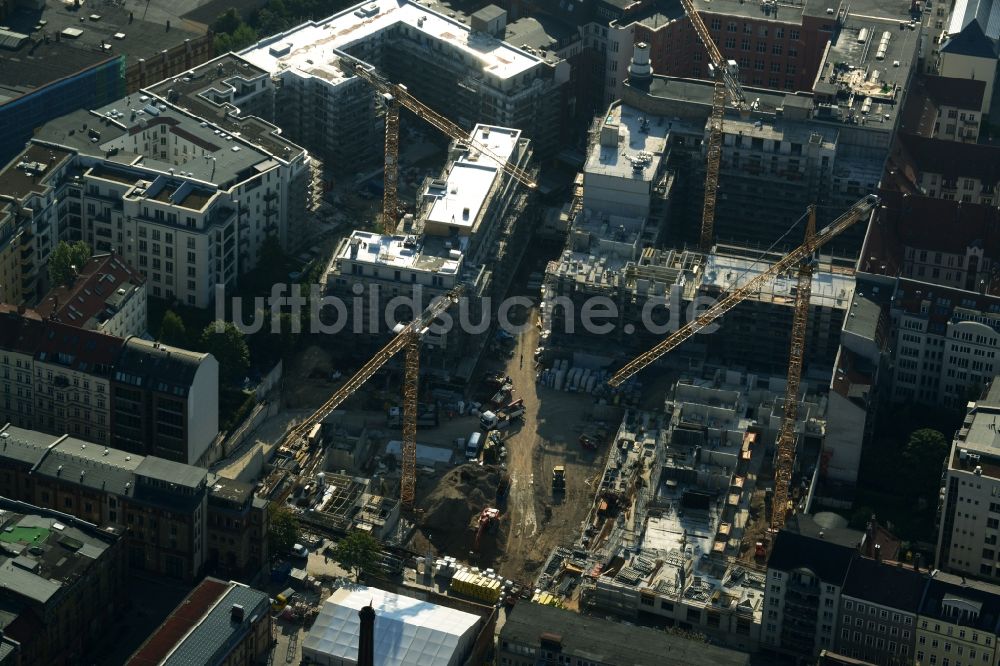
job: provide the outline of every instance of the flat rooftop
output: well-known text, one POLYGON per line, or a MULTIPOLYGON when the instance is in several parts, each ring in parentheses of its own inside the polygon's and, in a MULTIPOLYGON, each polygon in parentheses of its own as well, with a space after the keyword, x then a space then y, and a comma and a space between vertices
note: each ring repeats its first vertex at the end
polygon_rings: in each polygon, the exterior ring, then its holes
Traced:
POLYGON ((238 116, 232 100, 237 97, 244 82, 257 82, 268 77, 272 71, 263 69, 233 54, 225 54, 190 70, 184 75, 170 78, 145 89, 170 103, 197 121, 196 126, 206 131, 185 127, 196 136, 225 150, 231 150, 232 145, 257 149, 279 159, 289 160, 305 151, 301 147, 282 137, 276 126, 253 116, 238 116))
MULTIPOLYGON (((839 5, 828 0, 797 0, 790 2, 783 0, 775 7, 766 7, 756 2, 742 2, 738 0, 694 0, 695 7, 701 12, 743 17, 782 23, 801 24, 803 16, 814 17, 831 17, 831 22, 836 15, 827 11, 831 7, 836 9, 839 5)), ((878 17, 886 19, 901 19, 908 18, 911 4, 908 0, 853 0, 849 7, 850 15, 861 15, 878 17)), ((672 0, 671 4, 680 2, 672 0)))
POLYGON ((49 175, 63 165, 74 153, 59 147, 47 146, 31 143, 0 171, 0 195, 6 195, 21 200, 31 194, 42 194, 49 188, 49 175))
POLYGON ((103 2, 82 2, 80 9, 59 0, 44 0, 41 11, 29 9, 16 2, 17 8, 3 20, 3 25, 11 31, 31 37, 13 51, 4 49, 0 71, 0 105, 26 93, 114 57, 124 56, 126 65, 131 66, 143 58, 154 58, 162 51, 204 34, 176 17, 168 31, 165 21, 144 20, 146 14, 103 2), (135 14, 130 22, 130 12, 135 14))
POLYGON ((460 271, 468 238, 456 238, 451 249, 445 248, 443 239, 431 237, 399 236, 391 236, 358 230, 354 230, 348 238, 343 242, 334 258, 334 264, 339 260, 347 260, 395 269, 406 269, 447 274, 456 274, 460 271))
POLYGON ((599 141, 594 142, 588 154, 584 169, 585 173, 637 180, 652 181, 658 171, 666 149, 669 128, 663 116, 647 117, 635 108, 622 104, 615 104, 608 110, 601 127, 599 141))
POLYGON ((27 513, 30 505, 2 502, 0 508, 0 583, 7 594, 44 606, 65 588, 73 585, 83 576, 92 575, 91 567, 102 556, 117 536, 113 531, 106 536, 93 527, 73 520, 64 523, 47 513, 27 513))
POLYGON ((474 34, 466 24, 422 5, 406 0, 381 0, 356 5, 320 21, 308 22, 290 30, 263 40, 241 52, 242 56, 257 66, 274 73, 291 68, 301 75, 317 75, 335 85, 344 81, 339 77, 327 78, 328 68, 318 73, 311 71, 330 63, 358 44, 381 39, 380 35, 391 33, 398 39, 404 35, 415 40, 423 39, 440 44, 452 52, 454 57, 481 71, 486 75, 505 80, 521 75, 544 61, 537 57, 490 36, 474 34))
POLYGON ((902 108, 903 98, 910 74, 916 63, 922 26, 917 22, 913 28, 900 28, 900 21, 862 16, 852 4, 852 13, 832 43, 826 60, 822 63, 814 91, 819 98, 835 94, 845 121, 851 120, 866 125, 893 127, 902 108))
MULTIPOLYGON (((747 258, 712 253, 706 259, 705 268, 701 275, 701 287, 731 291, 769 269, 772 264, 765 260, 757 261, 747 258)), ((840 309, 847 308, 854 293, 855 285, 853 271, 829 272, 820 267, 813 275, 811 297, 810 301, 812 305, 840 309)), ((759 302, 790 305, 794 303, 797 278, 793 273, 777 277, 765 285, 753 298, 759 302)))
MULTIPOLYGON (((441 187, 433 180, 425 195, 436 198, 426 216, 424 221, 472 231, 489 201, 489 195, 501 172, 502 164, 475 149, 470 149, 452 163, 445 180, 445 187, 441 187)), ((515 154, 520 136, 520 130, 481 125, 477 125, 469 135, 473 140, 484 146, 505 163, 515 154)))
POLYGON ((542 648, 546 641, 558 640, 565 654, 603 663, 625 663, 637 666, 669 665, 706 666, 744 666, 751 662, 748 654, 711 645, 643 627, 638 627, 586 616, 579 613, 536 603, 520 603, 509 614, 501 631, 502 640, 512 643, 542 648))

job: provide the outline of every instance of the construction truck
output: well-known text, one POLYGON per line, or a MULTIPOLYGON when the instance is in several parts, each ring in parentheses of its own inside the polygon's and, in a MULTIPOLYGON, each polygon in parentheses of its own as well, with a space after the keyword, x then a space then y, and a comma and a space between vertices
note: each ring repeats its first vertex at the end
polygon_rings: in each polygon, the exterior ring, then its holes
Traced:
MULTIPOLYGON (((418 406, 417 417, 417 428, 431 428, 439 426, 439 413, 435 404, 420 403, 418 406)), ((395 406, 389 408, 387 415, 387 423, 388 427, 401 427, 403 414, 401 407, 395 406)))
POLYGON ((560 494, 565 493, 566 488, 565 469, 563 465, 553 466, 552 477, 552 490, 554 494, 560 494))
POLYGON ((482 510, 478 519, 478 523, 474 543, 474 549, 477 553, 480 551, 484 534, 489 533, 495 533, 499 525, 500 513, 497 508, 487 507, 482 510))
POLYGON ((506 407, 495 412, 488 410, 482 413, 480 417, 480 425, 483 430, 497 430, 507 428, 514 421, 523 417, 525 411, 523 400, 520 399, 511 403, 506 407))

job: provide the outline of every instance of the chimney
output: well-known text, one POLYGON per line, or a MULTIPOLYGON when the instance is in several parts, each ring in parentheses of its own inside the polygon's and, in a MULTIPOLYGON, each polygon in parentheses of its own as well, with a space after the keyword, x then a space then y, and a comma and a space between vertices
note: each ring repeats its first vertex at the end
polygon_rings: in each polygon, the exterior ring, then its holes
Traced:
POLYGON ((360 622, 360 628, 357 666, 374 666, 374 626, 376 614, 370 603, 358 611, 360 622))
POLYGON ((245 617, 245 610, 243 606, 239 604, 233 604, 231 610, 231 619, 233 622, 242 623, 245 617))
POLYGON ((629 85, 634 88, 642 90, 648 91, 652 78, 653 71, 650 62, 650 48, 648 44, 644 42, 639 42, 634 45, 634 50, 632 59, 628 69, 629 85))

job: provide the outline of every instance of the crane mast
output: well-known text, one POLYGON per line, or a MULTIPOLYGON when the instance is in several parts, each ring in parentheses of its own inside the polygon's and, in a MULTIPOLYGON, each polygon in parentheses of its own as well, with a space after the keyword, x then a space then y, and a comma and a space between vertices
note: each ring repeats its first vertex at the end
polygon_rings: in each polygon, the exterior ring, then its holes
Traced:
MULTIPOLYGON (((371 358, 318 408, 285 436, 283 446, 297 451, 296 456, 306 474, 313 472, 320 461, 318 453, 308 457, 302 442, 311 428, 325 419, 362 386, 394 356, 402 350, 406 349, 403 389, 403 407, 404 421, 402 451, 401 501, 406 509, 411 509, 414 503, 416 442, 417 387, 419 372, 419 355, 421 338, 437 317, 458 301, 465 289, 461 285, 443 295, 433 299, 426 309, 412 322, 401 327, 397 334, 379 351, 371 358)), ((276 477, 269 483, 265 483, 265 494, 271 492, 280 479, 276 477)))
MULTIPOLYGON (((505 173, 532 190, 539 186, 529 172, 499 156, 483 143, 470 138, 469 133, 428 106, 409 93, 404 86, 391 82, 359 61, 354 63, 354 73, 382 95, 386 102, 385 183, 389 182, 389 172, 392 171, 393 220, 395 220, 396 175, 399 167, 399 106, 405 107, 433 126, 444 135, 454 140, 463 142, 494 161, 505 173), (390 138, 390 114, 395 109, 392 134, 390 138)), ((389 203, 383 198, 383 216, 389 203)), ((389 188, 386 186, 385 195, 389 197, 389 188)))
POLYGON ((783 416, 777 440, 774 470, 775 484, 771 507, 771 528, 778 531, 784 526, 787 514, 788 494, 795 457, 798 398, 806 340, 806 332, 811 293, 813 268, 812 258, 817 249, 872 213, 880 201, 876 195, 870 194, 858 201, 847 211, 819 232, 815 232, 815 206, 810 206, 804 242, 769 268, 728 293, 711 307, 650 350, 636 357, 620 369, 608 382, 610 386, 616 387, 678 346, 751 295, 758 292, 768 282, 793 268, 797 268, 797 288, 794 309, 783 416))
MULTIPOLYGON (((775 532, 784 526, 787 513, 788 495, 793 469, 796 450, 796 427, 799 392, 806 341, 806 334, 811 294, 813 270, 814 263, 811 252, 799 262, 795 299, 783 415, 776 443, 776 456, 774 468, 774 491, 771 507, 771 527, 775 532)), ((806 232, 803 247, 815 249, 815 206, 810 206, 806 232)))
POLYGON ((700 240, 700 246, 703 251, 710 250, 714 236, 714 224, 723 135, 723 122, 727 91, 735 106, 742 112, 748 112, 749 108, 739 81, 735 63, 728 63, 719 50, 693 3, 693 0, 681 0, 682 5, 698 37, 708 53, 710 65, 714 80, 713 101, 709 124, 709 132, 706 161, 705 193, 700 240))

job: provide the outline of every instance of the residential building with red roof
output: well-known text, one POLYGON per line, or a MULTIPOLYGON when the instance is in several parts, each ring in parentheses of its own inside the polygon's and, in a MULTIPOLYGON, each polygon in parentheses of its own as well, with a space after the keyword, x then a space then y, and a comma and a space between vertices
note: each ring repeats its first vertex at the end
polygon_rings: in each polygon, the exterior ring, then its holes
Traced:
POLYGON ((147 304, 146 281, 142 274, 127 263, 125 259, 115 254, 106 253, 93 256, 86 264, 78 269, 77 276, 71 284, 53 287, 34 309, 44 318, 87 330, 92 330, 123 338, 146 334, 147 320, 147 304))

